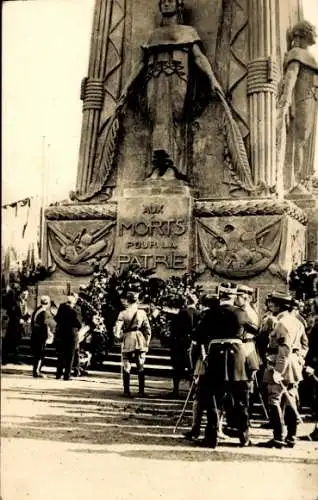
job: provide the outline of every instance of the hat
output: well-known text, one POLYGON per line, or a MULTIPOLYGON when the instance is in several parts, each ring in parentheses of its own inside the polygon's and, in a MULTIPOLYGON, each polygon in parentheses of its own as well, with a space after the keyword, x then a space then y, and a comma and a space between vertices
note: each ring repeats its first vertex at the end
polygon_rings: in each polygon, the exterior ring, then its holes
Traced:
POLYGON ((220 297, 224 297, 234 295, 238 294, 237 293, 237 288, 235 284, 231 283, 221 283, 218 288, 219 294, 220 297))
POLYGON ((237 289, 237 295, 247 294, 248 295, 253 295, 254 289, 246 285, 239 285, 237 289))
POLYGON ((288 305, 292 305, 294 301, 293 297, 284 293, 280 292, 276 292, 274 291, 267 296, 267 300, 272 302, 277 303, 288 305))
POLYGON ((40 300, 40 304, 43 305, 49 305, 50 303, 50 297, 46 295, 42 295, 44 296, 41 296, 40 300))

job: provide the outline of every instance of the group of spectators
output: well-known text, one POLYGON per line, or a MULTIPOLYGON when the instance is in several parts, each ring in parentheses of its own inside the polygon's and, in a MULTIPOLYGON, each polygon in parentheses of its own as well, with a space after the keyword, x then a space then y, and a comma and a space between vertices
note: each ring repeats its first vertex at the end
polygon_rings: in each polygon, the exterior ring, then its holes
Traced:
POLYGON ((77 294, 71 293, 67 296, 65 301, 57 308, 48 295, 41 296, 39 305, 31 314, 28 305, 28 290, 22 290, 16 298, 12 293, 7 297, 6 310, 8 318, 6 332, 2 344, 2 364, 12 363, 19 364, 20 360, 19 352, 22 338, 26 335, 26 329, 31 330, 30 343, 33 356, 33 377, 38 378, 44 377, 41 371, 45 355, 45 350, 48 345, 54 346, 57 354, 56 379, 69 380, 71 375, 78 376, 85 372, 91 361, 92 356, 87 347, 88 337, 91 333, 94 316, 91 317, 91 322, 83 321, 83 317, 77 294))

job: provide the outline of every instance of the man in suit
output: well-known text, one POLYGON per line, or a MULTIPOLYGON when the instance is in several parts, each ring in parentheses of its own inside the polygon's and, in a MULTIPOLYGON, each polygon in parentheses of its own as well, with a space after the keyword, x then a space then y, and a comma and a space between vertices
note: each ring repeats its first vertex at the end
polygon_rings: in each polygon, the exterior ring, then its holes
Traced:
POLYGON ((215 314, 213 323, 208 322, 205 327, 210 330, 211 340, 209 346, 206 360, 207 398, 207 423, 203 445, 212 448, 217 446, 220 413, 224 405, 225 397, 230 397, 233 403, 233 415, 235 415, 235 426, 238 430, 239 441, 241 446, 247 446, 251 444, 249 437, 249 387, 253 371, 258 370, 258 365, 253 358, 249 358, 243 342, 244 332, 249 322, 246 312, 234 305, 234 301, 237 291, 235 286, 230 283, 219 286, 220 306, 215 314))
POLYGON ((68 295, 66 302, 61 304, 55 317, 56 325, 56 331, 55 342, 56 344, 58 357, 57 364, 56 378, 59 379, 63 376, 64 380, 69 380, 76 350, 78 347, 78 331, 81 326, 81 318, 76 306, 78 296, 74 292, 68 295))
POLYGON ((197 308, 198 298, 193 294, 189 294, 182 299, 182 300, 180 309, 171 322, 171 333, 170 337, 171 355, 171 362, 173 370, 173 388, 172 397, 179 398, 179 388, 180 382, 183 377, 189 377, 189 373, 191 368, 190 364, 189 351, 194 330, 196 326, 199 316, 199 312, 197 308))
POLYGON ((193 333, 190 350, 190 355, 194 369, 194 393, 192 409, 192 426, 190 430, 184 433, 184 437, 189 440, 197 439, 200 434, 202 418, 207 406, 207 399, 208 391, 206 373, 204 360, 207 352, 213 330, 211 327, 214 323, 219 305, 219 298, 215 295, 206 296, 201 299, 202 307, 197 325, 193 333))

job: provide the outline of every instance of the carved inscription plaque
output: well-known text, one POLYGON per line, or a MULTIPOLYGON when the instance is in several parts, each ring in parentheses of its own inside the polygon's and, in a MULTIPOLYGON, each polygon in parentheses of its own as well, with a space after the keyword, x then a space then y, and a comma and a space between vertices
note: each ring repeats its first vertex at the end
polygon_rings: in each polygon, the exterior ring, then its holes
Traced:
POLYGON ((117 266, 121 271, 126 265, 137 264, 146 268, 154 268, 158 276, 184 274, 189 268, 190 240, 191 228, 192 200, 190 196, 168 194, 164 195, 139 196, 128 198, 122 198, 119 203, 118 212, 115 257, 117 266))

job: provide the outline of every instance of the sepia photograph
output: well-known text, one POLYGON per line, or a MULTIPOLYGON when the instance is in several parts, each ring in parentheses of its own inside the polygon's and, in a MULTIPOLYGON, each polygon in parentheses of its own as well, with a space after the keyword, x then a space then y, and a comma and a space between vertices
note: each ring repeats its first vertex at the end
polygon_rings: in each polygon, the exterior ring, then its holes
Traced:
POLYGON ((2 194, 1 217, 1 482, 0 500, 196 500, 206 496, 216 500, 318 500, 318 3, 313 0, 3 0, 2 5, 2 194))

